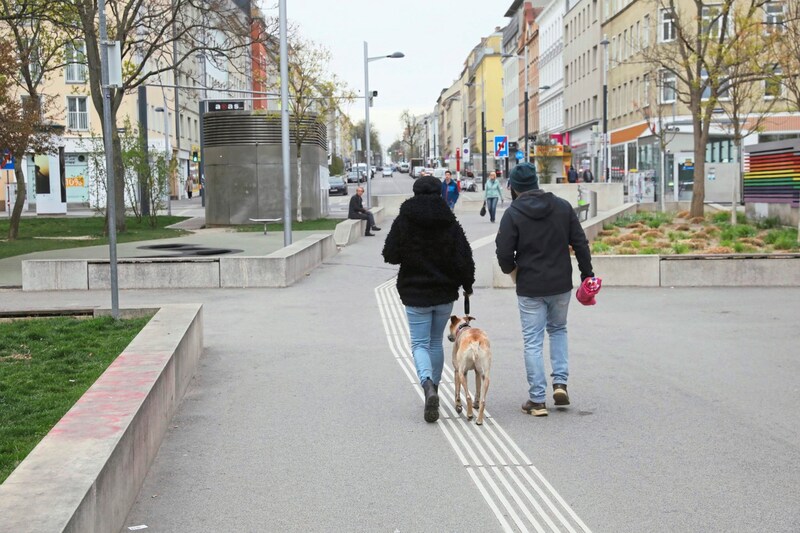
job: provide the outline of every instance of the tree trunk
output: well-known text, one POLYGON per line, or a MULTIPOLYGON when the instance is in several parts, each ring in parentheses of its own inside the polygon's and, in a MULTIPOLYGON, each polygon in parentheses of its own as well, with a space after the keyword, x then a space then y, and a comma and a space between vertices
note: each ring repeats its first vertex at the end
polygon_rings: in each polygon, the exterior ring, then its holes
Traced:
POLYGON ((18 239, 19 226, 27 192, 25 180, 21 165, 25 162, 24 154, 13 154, 16 163, 15 166, 15 174, 17 186, 16 196, 11 216, 9 227, 8 240, 11 241, 18 239))
POLYGON ((297 148, 296 164, 297 170, 297 193, 296 222, 303 222, 302 211, 302 188, 301 165, 301 148, 299 145, 297 148))
POLYGON ((708 134, 707 129, 703 127, 702 115, 699 104, 692 112, 693 116, 694 144, 694 160, 693 190, 690 211, 690 217, 704 216, 704 196, 705 174, 705 157, 708 134))

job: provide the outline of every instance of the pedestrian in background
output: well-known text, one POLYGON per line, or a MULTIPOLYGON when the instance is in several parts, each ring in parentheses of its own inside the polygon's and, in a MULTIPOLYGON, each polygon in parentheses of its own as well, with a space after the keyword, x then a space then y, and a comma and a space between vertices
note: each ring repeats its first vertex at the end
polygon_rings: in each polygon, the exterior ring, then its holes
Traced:
POLYGON ((498 200, 502 198, 502 188, 499 181, 497 179, 496 174, 493 170, 489 175, 489 179, 487 182, 485 192, 485 198, 486 206, 490 216, 490 222, 495 223, 496 211, 498 200))
POLYGON ((191 176, 187 178, 186 185, 186 191, 187 193, 188 199, 192 199, 193 191, 193 180, 191 176))
POLYGON ((588 183, 590 183, 594 181, 593 173, 592 173, 591 169, 587 168, 586 168, 583 173, 582 178, 583 182, 588 183))
POLYGON ((577 183, 578 181, 578 173, 570 164, 567 174, 567 178, 569 183, 577 183))
POLYGON ((524 357, 529 387, 529 400, 521 406, 523 411, 534 416, 547 416, 545 397, 547 386, 543 356, 543 344, 545 328, 549 337, 554 402, 556 406, 564 406, 570 403, 567 391, 568 369, 567 315, 572 287, 572 264, 569 250, 571 245, 577 259, 582 281, 587 278, 594 277, 588 241, 575 213, 569 202, 539 188, 535 168, 530 163, 522 163, 514 168, 510 177, 511 187, 518 195, 503 215, 496 238, 496 255, 502 272, 514 276, 524 343, 524 357))
POLYGON ((403 203, 386 239, 382 254, 386 263, 400 265, 397 281, 397 289, 408 318, 412 352, 418 378, 425 395, 424 420, 435 423, 439 416, 438 386, 440 382, 444 362, 443 339, 444 331, 452 312, 453 302, 459 298, 459 287, 463 287, 466 296, 472 293, 475 276, 475 266, 471 248, 463 230, 441 195, 442 183, 435 177, 425 177, 415 180, 413 187, 414 196, 403 203))
POLYGON ((455 205, 458 200, 460 192, 460 184, 452 179, 452 174, 450 170, 446 170, 445 173, 445 178, 441 185, 441 195, 450 209, 454 211, 455 205))
POLYGON ((363 202, 362 197, 364 193, 364 188, 360 186, 356 190, 356 195, 350 198, 348 214, 348 219, 355 219, 366 220, 367 224, 365 232, 365 236, 375 236, 371 231, 379 231, 382 229, 375 225, 374 216, 371 212, 363 207, 363 202))

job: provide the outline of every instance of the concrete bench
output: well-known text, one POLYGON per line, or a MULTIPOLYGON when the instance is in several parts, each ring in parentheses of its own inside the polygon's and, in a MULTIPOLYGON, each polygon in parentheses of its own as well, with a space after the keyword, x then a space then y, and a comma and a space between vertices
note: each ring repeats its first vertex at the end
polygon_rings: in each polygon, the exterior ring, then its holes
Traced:
POLYGON ((574 207, 574 211, 578 217, 579 221, 581 220, 585 221, 588 220, 590 204, 585 204, 574 207), (581 215, 584 217, 581 219, 581 215))
MULTIPOLYGON (((367 221, 360 219, 347 219, 336 225, 334 233, 334 240, 337 246, 344 247, 357 241, 365 234, 367 221)), ((370 211, 373 215, 376 225, 383 221, 384 208, 380 206, 371 207, 370 211)))
POLYGON ((282 221, 282 218, 249 218, 250 222, 263 223, 264 225, 264 235, 268 234, 267 233, 267 223, 277 223, 282 221))

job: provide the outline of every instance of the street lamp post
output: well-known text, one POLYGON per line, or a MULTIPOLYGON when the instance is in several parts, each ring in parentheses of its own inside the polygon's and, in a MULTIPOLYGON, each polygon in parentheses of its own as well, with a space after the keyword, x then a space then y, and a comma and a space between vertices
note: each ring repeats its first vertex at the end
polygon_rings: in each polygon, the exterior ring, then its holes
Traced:
POLYGON ((400 52, 395 52, 389 55, 369 57, 368 52, 368 43, 364 40, 364 55, 365 99, 365 152, 367 179, 367 208, 371 207, 371 176, 370 129, 369 111, 371 103, 372 97, 369 87, 368 63, 370 62, 386 58, 401 58, 405 55, 400 52))
POLYGON ((610 149, 608 135, 608 48, 609 42, 606 37, 599 43, 603 46, 604 54, 603 81, 603 115, 602 138, 601 144, 602 148, 603 172, 604 180, 607 184, 609 181, 610 149))
POLYGON ((167 194, 168 216, 172 216, 171 205, 171 177, 169 171, 171 156, 170 138, 169 129, 169 117, 168 110, 164 107, 157 107, 154 112, 163 113, 164 126, 165 158, 167 175, 167 194))

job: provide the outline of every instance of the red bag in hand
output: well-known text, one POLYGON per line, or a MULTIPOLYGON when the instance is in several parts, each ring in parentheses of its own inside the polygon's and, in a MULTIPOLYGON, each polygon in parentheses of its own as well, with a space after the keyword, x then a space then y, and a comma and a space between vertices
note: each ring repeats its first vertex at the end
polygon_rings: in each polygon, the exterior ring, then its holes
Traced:
POLYGON ((584 280, 579 287, 576 293, 576 298, 582 305, 595 305, 596 303, 595 296, 600 290, 602 283, 602 279, 595 277, 591 277, 584 280))

